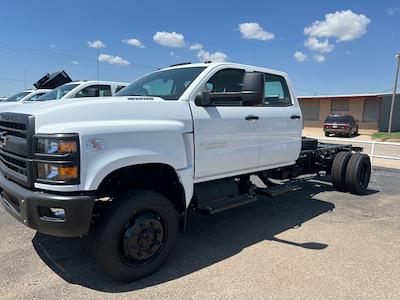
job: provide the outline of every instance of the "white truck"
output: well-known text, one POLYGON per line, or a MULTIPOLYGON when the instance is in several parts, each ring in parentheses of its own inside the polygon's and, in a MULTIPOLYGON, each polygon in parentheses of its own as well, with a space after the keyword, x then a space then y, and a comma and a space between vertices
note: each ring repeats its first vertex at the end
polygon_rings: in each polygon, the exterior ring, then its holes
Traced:
POLYGON ((3 103, 17 102, 24 101, 34 101, 41 96, 52 90, 50 89, 29 89, 17 93, 17 94, 7 97, 3 100, 3 103))
POLYGON ((232 63, 201 63, 174 66, 153 72, 135 81, 113 97, 104 97, 94 102, 87 99, 72 99, 63 103, 43 103, 0 114, 0 186, 2 201, 7 212, 26 225, 42 233, 65 237, 92 235, 94 254, 101 267, 113 278, 123 281, 133 281, 155 272, 167 258, 173 248, 179 228, 184 229, 188 210, 206 214, 212 214, 257 200, 259 194, 274 196, 294 189, 290 179, 305 174, 316 174, 322 171, 331 174, 334 188, 360 195, 366 192, 372 168, 368 156, 359 152, 363 149, 347 145, 329 145, 301 137, 303 122, 300 108, 287 74, 269 69, 232 63), (258 176, 266 186, 256 187, 250 179, 252 175, 258 176))
POLYGON ((117 92, 128 85, 126 84, 128 83, 120 82, 102 81, 92 80, 87 81, 73 81, 62 85, 54 89, 50 92, 35 100, 40 101, 45 101, 65 99, 76 98, 103 97, 112 96, 117 92))

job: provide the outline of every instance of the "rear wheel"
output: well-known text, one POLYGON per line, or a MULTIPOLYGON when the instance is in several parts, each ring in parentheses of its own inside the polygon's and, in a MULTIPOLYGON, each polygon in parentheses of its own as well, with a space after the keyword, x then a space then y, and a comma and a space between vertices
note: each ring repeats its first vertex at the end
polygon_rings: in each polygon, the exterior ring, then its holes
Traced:
POLYGON ((350 158, 353 154, 350 152, 341 152, 337 153, 333 161, 331 173, 332 183, 335 190, 339 191, 346 192, 346 172, 350 158))
POLYGON ((346 188, 350 193, 358 195, 362 195, 366 193, 370 179, 371 171, 371 164, 369 156, 365 154, 359 153, 354 153, 350 159, 348 165, 346 176, 346 188))
POLYGON ((95 232, 93 249, 94 247, 95 258, 107 274, 119 281, 123 281, 127 282, 139 279, 151 274, 160 268, 172 251, 176 238, 178 230, 177 214, 171 202, 162 195, 148 190, 129 192, 123 195, 107 209, 108 213, 101 219, 95 232))
POLYGON ((328 137, 331 135, 327 132, 325 132, 325 136, 328 137))

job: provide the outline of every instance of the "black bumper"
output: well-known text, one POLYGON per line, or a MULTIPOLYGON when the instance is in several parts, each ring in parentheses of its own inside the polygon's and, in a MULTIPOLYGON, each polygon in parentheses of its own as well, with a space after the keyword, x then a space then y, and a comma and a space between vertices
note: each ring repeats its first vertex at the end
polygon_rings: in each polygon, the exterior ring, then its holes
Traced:
POLYGON ((59 195, 29 190, 7 179, 0 172, 0 185, 1 201, 7 212, 24 224, 31 228, 43 233, 55 236, 68 237, 74 237, 86 235, 89 230, 92 218, 92 212, 94 204, 94 197, 89 195, 59 195), (65 216, 61 218, 51 214, 50 208, 57 208, 65 210, 65 216))

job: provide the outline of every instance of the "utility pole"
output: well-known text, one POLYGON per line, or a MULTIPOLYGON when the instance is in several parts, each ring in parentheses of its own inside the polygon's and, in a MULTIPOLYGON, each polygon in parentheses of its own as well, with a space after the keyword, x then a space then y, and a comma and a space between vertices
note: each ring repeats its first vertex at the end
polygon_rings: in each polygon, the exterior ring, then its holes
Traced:
POLYGON ((99 79, 99 66, 98 55, 98 51, 99 47, 97 45, 96 47, 96 66, 97 78, 97 82, 99 79))
POLYGON ((395 80, 393 92, 391 104, 390 114, 389 117, 388 132, 391 133, 392 121, 393 116, 394 104, 396 96, 397 86, 399 72, 400 66, 400 52, 396 54, 395 57, 397 60, 397 68, 395 78, 395 80))

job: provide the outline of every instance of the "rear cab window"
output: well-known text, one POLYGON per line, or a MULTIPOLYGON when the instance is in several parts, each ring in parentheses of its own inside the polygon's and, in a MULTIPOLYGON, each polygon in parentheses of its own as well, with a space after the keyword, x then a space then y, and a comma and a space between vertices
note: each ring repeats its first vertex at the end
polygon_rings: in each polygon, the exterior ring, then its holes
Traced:
POLYGON ((289 106, 293 105, 292 101, 288 86, 286 82, 285 78, 279 75, 271 74, 265 74, 264 106, 276 107, 289 106))

